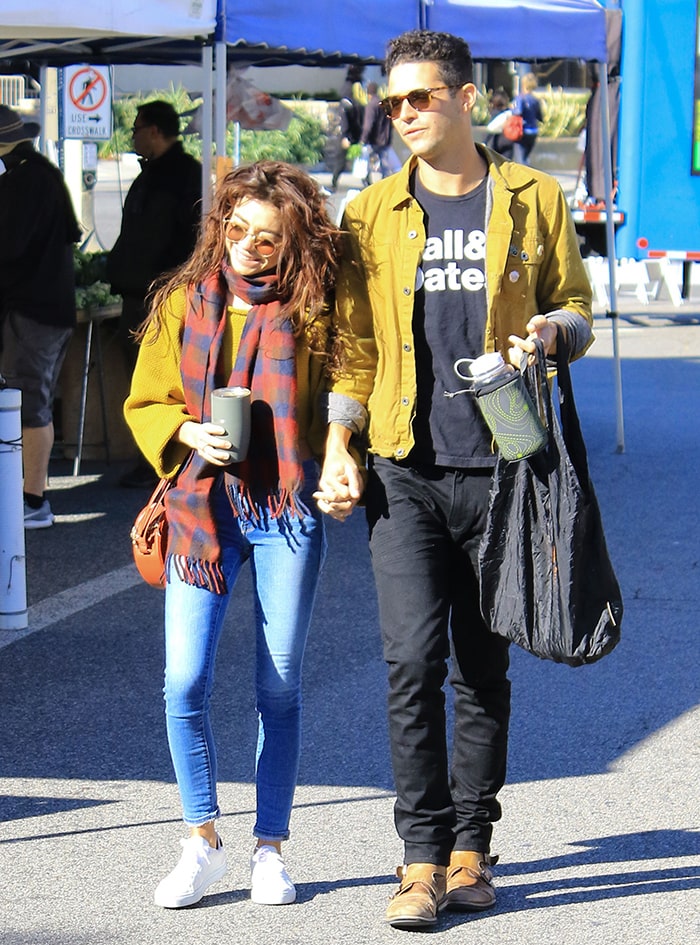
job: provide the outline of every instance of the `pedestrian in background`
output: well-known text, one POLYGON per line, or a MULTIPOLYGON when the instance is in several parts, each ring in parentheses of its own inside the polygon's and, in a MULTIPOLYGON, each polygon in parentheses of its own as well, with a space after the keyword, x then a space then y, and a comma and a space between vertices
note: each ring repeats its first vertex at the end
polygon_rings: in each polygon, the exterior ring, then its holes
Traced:
POLYGON ((523 121, 523 134, 519 142, 515 142, 514 159, 520 163, 528 165, 530 155, 535 145, 539 132, 539 124, 544 120, 541 103, 533 93, 537 85, 536 76, 531 72, 523 76, 521 82, 521 91, 514 100, 512 109, 513 113, 522 117, 523 121))
POLYGON ((385 920, 397 928, 420 929, 435 925, 439 909, 477 912, 494 906, 492 830, 502 811, 497 797, 505 779, 510 701, 508 642, 487 628, 480 613, 478 549, 486 521, 495 458, 491 435, 471 394, 445 397, 457 387, 454 362, 498 350, 514 366, 539 338, 550 355, 562 338, 572 356, 582 355, 591 340, 591 294, 566 199, 554 178, 506 160, 473 141, 472 112, 477 96, 469 47, 460 37, 418 29, 390 41, 387 51, 388 94, 383 105, 412 155, 400 172, 365 189, 347 205, 342 226, 349 236, 339 275, 335 326, 347 358, 331 384, 327 449, 318 494, 319 508, 342 521, 362 494, 363 479, 347 448, 367 408, 370 463, 365 498, 388 681, 389 732, 396 793, 395 824, 405 850, 399 888, 388 907, 385 920), (455 710, 450 764, 444 689, 450 654, 455 710))
POLYGON ((21 411, 24 490, 24 524, 27 529, 49 528, 55 520, 48 500, 45 495, 50 457, 54 442, 53 406, 58 378, 76 322, 75 283, 73 244, 80 240, 81 232, 61 171, 32 147, 40 129, 36 122, 24 122, 19 114, 0 104, 0 371, 8 385, 23 392, 21 411))
POLYGON ((374 156, 379 166, 381 177, 384 178, 400 170, 401 163, 391 144, 392 138, 392 125, 391 121, 382 108, 378 92, 378 86, 376 82, 369 82, 367 86, 368 101, 365 107, 362 129, 360 140, 363 146, 369 150, 368 156, 368 172, 364 182, 367 186, 371 181, 372 156, 374 156))
POLYGON ((359 143, 363 125, 363 110, 361 104, 355 99, 353 89, 354 83, 360 81, 363 71, 362 67, 350 66, 347 71, 340 95, 335 117, 335 124, 326 148, 326 161, 328 168, 331 172, 331 191, 336 192, 341 174, 347 171, 347 153, 350 146, 359 143))
MULTIPOLYGON (((281 843, 287 839, 300 755, 302 659, 325 545, 323 519, 311 496, 317 485, 326 422, 320 411, 330 345, 328 329, 341 232, 327 219, 324 197, 314 181, 292 165, 266 161, 232 170, 219 184, 195 252, 157 292, 143 336, 125 415, 138 443, 159 475, 177 479, 167 498, 168 538, 165 601, 165 697, 168 738, 188 831, 179 865, 157 886, 155 904, 171 909, 193 904, 226 872, 226 855, 215 825, 218 816, 216 747, 209 713, 217 647, 236 580, 246 560, 251 562, 256 604, 257 816, 253 831, 257 839, 251 862, 251 898, 261 904, 288 904, 297 896, 281 855, 281 843), (223 386, 243 386, 252 390, 250 446, 246 460, 227 467, 229 443, 222 427, 210 422, 210 391, 223 386)), ((237 666, 219 667, 219 674, 235 689, 237 666)))
MULTIPOLYGON (((119 325, 119 335, 129 379, 136 363, 137 351, 134 334, 146 317, 146 299, 151 285, 156 278, 184 262, 193 251, 201 218, 202 171, 200 162, 185 152, 180 139, 180 118, 171 104, 157 99, 139 106, 132 130, 134 151, 140 156, 141 171, 132 184, 125 200, 120 233, 107 261, 107 276, 114 292, 122 295, 123 301, 119 325)), ((120 484, 129 487, 144 487, 155 485, 153 469, 141 456, 135 466, 120 479, 120 484)))
POLYGON ((512 114, 509 96, 503 89, 497 89, 491 95, 489 101, 489 110, 491 118, 487 126, 487 136, 484 142, 486 146, 490 148, 509 160, 513 158, 514 142, 507 138, 503 133, 506 121, 512 114))

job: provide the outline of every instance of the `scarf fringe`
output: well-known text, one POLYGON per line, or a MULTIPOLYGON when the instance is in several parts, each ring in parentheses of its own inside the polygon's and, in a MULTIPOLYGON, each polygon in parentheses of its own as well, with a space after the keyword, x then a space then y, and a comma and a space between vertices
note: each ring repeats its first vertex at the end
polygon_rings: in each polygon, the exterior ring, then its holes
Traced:
POLYGON ((166 559, 166 580, 170 578, 171 568, 175 570, 177 577, 186 584, 208 590, 217 594, 225 594, 227 590, 225 578, 219 563, 195 559, 179 554, 169 554, 166 559))
POLYGON ((267 493, 264 497, 264 501, 259 501, 261 497, 255 498, 249 486, 239 480, 234 479, 233 483, 228 485, 227 490, 233 511, 235 516, 247 521, 252 521, 259 524, 265 516, 274 519, 280 519, 288 515, 292 517, 301 518, 308 513, 308 509, 300 499, 298 491, 282 488, 273 493, 267 493))

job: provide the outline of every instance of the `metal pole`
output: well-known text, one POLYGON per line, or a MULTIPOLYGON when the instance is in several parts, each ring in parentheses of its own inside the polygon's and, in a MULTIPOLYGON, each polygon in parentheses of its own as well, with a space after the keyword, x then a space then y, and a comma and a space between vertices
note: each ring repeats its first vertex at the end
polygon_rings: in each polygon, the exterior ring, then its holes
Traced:
POLYGON ((612 158, 608 88, 608 70, 607 63, 601 63, 600 82, 603 162, 606 214, 606 237, 609 278, 609 289, 610 309, 606 314, 612 321, 613 356, 616 404, 616 442, 617 452, 621 453, 625 451, 621 365, 621 357, 619 345, 619 326, 617 305, 615 235, 613 213, 613 191, 612 158))
POLYGON ((202 47, 202 91, 203 95, 202 118, 202 211, 203 217, 211 207, 212 191, 212 110, 213 89, 212 84, 213 51, 210 44, 202 47))
POLYGON ((226 156, 226 128, 227 94, 226 90, 227 80, 227 48, 225 42, 216 42, 215 74, 215 95, 214 99, 215 113, 214 127, 217 158, 226 156))

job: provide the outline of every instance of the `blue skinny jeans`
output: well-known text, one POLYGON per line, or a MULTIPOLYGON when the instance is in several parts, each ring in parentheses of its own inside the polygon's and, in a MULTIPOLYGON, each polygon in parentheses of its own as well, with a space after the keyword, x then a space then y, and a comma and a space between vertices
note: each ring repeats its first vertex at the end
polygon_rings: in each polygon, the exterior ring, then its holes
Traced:
MULTIPOLYGON (((256 757, 257 816, 253 834, 264 840, 287 840, 300 755, 302 698, 301 689, 303 655, 320 571, 326 546, 322 517, 311 497, 318 481, 318 469, 314 461, 304 463, 305 481, 301 499, 308 512, 301 517, 286 516, 278 520, 264 515, 259 523, 235 518, 223 488, 216 489, 215 510, 228 593, 221 595, 183 583, 173 572, 165 594, 165 698, 168 741, 181 798, 185 824, 198 827, 221 815, 217 795, 217 755, 210 714, 216 655, 229 600, 242 565, 250 559, 254 583, 256 626, 256 704, 258 715, 258 739, 256 757)), ((235 667, 227 667, 229 676, 235 674, 235 667)))

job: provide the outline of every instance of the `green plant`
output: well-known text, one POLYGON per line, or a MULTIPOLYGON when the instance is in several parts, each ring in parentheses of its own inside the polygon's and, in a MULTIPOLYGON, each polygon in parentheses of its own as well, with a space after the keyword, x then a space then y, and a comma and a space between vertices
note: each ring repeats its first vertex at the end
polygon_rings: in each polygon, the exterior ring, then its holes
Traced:
POLYGON ((488 94, 486 89, 483 87, 477 91, 477 98, 472 113, 472 124, 477 125, 486 125, 490 121, 488 94))
MULTIPOLYGON (((312 167, 321 160, 325 141, 322 123, 301 107, 292 109, 294 115, 286 131, 241 131, 240 146, 241 161, 246 162, 264 159, 278 160, 312 167)), ((100 146, 99 153, 100 158, 117 157, 132 150, 132 129, 138 106, 144 102, 159 99, 169 101, 182 117, 193 110, 201 103, 202 99, 192 99, 187 91, 180 86, 176 88, 172 87, 167 91, 154 91, 146 95, 126 97, 114 102, 114 130, 111 139, 100 146)), ((186 151, 201 160, 202 156, 202 142, 199 134, 184 134, 183 145, 186 151)), ((234 126, 231 122, 227 128, 226 141, 227 154, 231 155, 234 150, 234 126)), ((182 118, 182 127, 187 128, 187 118, 182 118)))
MULTIPOLYGON (((193 99, 181 85, 171 85, 169 90, 158 90, 136 96, 129 96, 113 101, 113 135, 108 141, 102 142, 98 150, 99 158, 113 158, 132 151, 132 129, 138 107, 148 101, 161 100, 168 101, 181 116, 196 109, 202 102, 201 98, 193 99)), ((201 158, 201 141, 198 134, 185 134, 183 138, 183 148, 197 158, 201 158)), ((183 117, 181 121, 181 127, 186 128, 190 117, 183 117)))
POLYGON ((98 281, 106 279, 106 263, 108 254, 106 251, 88 252, 83 252, 74 246, 73 255, 75 278, 75 282, 77 286, 86 286, 98 281))
MULTIPOLYGON (((559 87, 555 89, 549 86, 544 91, 535 93, 542 105, 544 121, 540 129, 541 136, 554 138, 566 136, 577 136, 584 125, 586 106, 589 96, 589 92, 568 92, 559 87)), ((473 125, 487 125, 490 119, 488 104, 488 91, 483 87, 478 93, 477 100, 472 113, 473 125)))
POLYGON ((550 85, 546 91, 537 95, 541 103, 544 116, 544 121, 539 133, 544 137, 578 136, 585 122, 586 105, 590 94, 586 92, 574 93, 566 92, 561 88, 553 89, 550 85))
POLYGON ((111 294, 110 284, 106 280, 106 271, 107 253, 102 251, 85 253, 74 247, 73 253, 76 289, 76 305, 78 309, 96 308, 116 303, 121 301, 121 296, 111 294))
MULTIPOLYGON (((321 160, 326 139, 320 122, 300 109, 294 109, 294 115, 286 131, 260 131, 242 130, 240 137, 240 158, 243 163, 264 159, 278 160, 300 165, 313 166, 321 160)), ((227 153, 233 153, 233 125, 229 125, 227 132, 227 153)))

